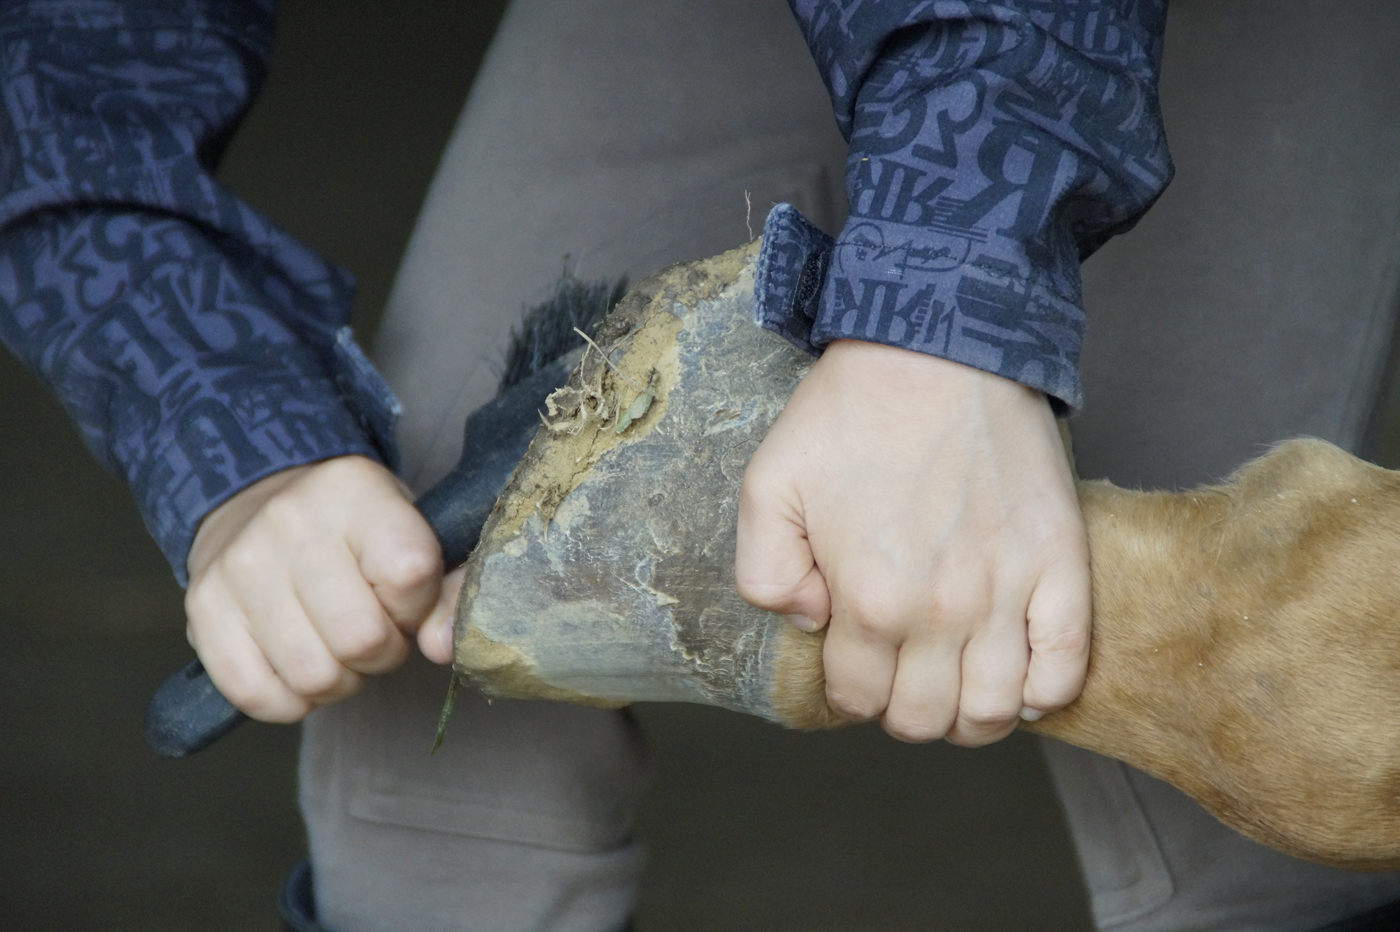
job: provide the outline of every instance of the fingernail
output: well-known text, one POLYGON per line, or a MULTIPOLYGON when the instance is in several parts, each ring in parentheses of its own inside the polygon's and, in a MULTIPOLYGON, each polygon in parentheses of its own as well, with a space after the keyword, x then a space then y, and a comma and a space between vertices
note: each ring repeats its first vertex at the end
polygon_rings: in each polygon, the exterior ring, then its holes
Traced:
POLYGON ((1045 713, 1041 711, 1028 706, 1024 706, 1020 713, 1020 718, 1025 721, 1032 722, 1036 721, 1042 718, 1045 713))
POLYGON ((790 623, 801 630, 808 632, 814 632, 818 627, 817 623, 807 616, 799 614, 787 614, 782 617, 790 623))

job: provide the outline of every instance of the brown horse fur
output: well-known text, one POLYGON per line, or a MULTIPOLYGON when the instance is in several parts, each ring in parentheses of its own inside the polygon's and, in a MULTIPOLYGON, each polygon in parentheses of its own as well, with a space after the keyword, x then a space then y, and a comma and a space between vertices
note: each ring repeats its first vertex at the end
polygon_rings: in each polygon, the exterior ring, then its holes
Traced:
MULTIPOLYGON (((1322 441, 1294 439, 1239 471, 1229 483, 1176 494, 1125 491, 1105 482, 1081 482, 1079 494, 1089 534, 1093 583, 1093 635, 1088 677, 1082 695, 1066 708, 1023 727, 1127 762, 1182 789, 1225 823, 1254 840, 1296 856, 1350 869, 1400 869, 1400 716, 1394 709, 1400 690, 1400 474, 1369 465, 1322 441)), ((780 707, 795 727, 828 727, 841 722, 825 702, 820 636, 789 630, 780 673, 780 707)))

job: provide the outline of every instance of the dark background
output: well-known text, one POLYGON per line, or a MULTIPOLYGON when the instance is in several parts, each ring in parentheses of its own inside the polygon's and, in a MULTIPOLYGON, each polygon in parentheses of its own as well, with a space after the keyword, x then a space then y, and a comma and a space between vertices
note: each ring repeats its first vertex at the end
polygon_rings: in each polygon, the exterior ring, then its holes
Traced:
MULTIPOLYGON (((0 353, 0 608, 7 636, 0 651, 0 928, 20 930, 276 930, 275 890, 305 846, 295 800, 296 728, 249 725, 195 759, 165 762, 147 752, 139 732, 145 702, 163 677, 189 659, 179 590, 122 485, 98 468, 45 388, 11 358, 0 353)), ((698 930, 1079 930, 1091 928, 1073 854, 1035 742, 1023 734, 974 753, 942 744, 905 747, 872 728, 805 736, 710 708, 657 706, 638 710, 655 746, 656 777, 639 829, 651 847, 639 918, 642 932, 698 930)), ((352 268, 360 282, 356 329, 369 344, 414 215, 505 2, 284 0, 272 78, 227 155, 221 177, 249 201, 317 249, 352 268)))

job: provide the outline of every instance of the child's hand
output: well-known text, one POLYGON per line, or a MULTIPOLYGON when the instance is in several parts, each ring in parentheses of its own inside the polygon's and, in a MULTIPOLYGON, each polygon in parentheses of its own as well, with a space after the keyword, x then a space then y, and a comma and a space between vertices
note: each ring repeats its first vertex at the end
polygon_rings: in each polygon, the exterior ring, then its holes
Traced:
POLYGON ((887 731, 905 741, 944 738, 967 746, 990 743, 1010 733, 1019 718, 1062 708, 1079 694, 1085 676, 1090 636, 1090 588, 1086 537, 1073 479, 1045 396, 995 375, 929 356, 875 344, 839 340, 831 345, 797 390, 747 468, 741 500, 737 558, 738 589, 745 599, 813 630, 831 622, 823 651, 828 700, 837 711, 854 719, 880 718, 887 731))
POLYGON ((240 492, 204 519, 189 556, 190 584, 186 598, 188 636, 219 692, 250 716, 267 721, 297 721, 316 706, 347 697, 359 688, 365 675, 388 672, 404 661, 415 630, 424 654, 439 663, 451 659, 450 620, 457 586, 443 584, 440 550, 432 532, 391 473, 363 457, 343 457, 278 473, 240 492))

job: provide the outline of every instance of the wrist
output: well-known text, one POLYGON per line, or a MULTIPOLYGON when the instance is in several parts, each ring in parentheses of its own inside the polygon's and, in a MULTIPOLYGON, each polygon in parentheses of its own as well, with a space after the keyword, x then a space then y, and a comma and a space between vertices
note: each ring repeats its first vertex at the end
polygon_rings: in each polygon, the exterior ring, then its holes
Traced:
POLYGON ((840 378, 866 391, 884 393, 918 402, 934 398, 949 400, 978 397, 992 398, 1024 406, 1049 408, 1049 400, 1044 392, 996 373, 934 355, 878 343, 843 338, 828 345, 820 362, 840 378))
POLYGON ((323 481, 317 485, 324 489, 326 484, 343 490, 342 498, 359 499, 382 484, 407 501, 411 500, 408 491, 396 477, 375 460, 359 455, 346 455, 281 470, 257 481, 237 492, 204 517, 197 530, 186 560, 186 567, 191 579, 200 573, 268 504, 291 488, 315 476, 323 481))
POLYGON ((186 562, 186 569, 191 580, 197 577, 208 564, 268 501, 311 469, 313 465, 303 465, 286 469, 265 477, 236 492, 202 519, 194 536, 186 562))

